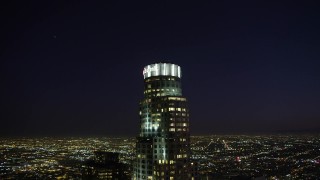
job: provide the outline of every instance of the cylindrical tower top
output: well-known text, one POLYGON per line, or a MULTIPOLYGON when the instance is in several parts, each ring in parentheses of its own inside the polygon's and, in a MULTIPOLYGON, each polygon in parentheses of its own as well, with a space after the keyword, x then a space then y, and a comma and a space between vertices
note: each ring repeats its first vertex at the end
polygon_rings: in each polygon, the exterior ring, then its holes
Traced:
POLYGON ((154 63, 156 64, 151 64, 144 67, 143 73, 144 79, 154 76, 174 76, 180 78, 181 78, 181 70, 180 66, 176 65, 177 64, 167 63, 154 63))

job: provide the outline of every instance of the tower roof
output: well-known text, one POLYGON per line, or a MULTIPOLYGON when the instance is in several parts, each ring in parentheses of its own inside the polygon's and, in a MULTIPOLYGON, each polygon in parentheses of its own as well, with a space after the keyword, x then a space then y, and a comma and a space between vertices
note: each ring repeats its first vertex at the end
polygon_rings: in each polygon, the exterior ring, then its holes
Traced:
POLYGON ((181 78, 181 67, 178 65, 172 63, 166 62, 158 62, 160 63, 156 63, 145 66, 143 72, 144 79, 154 76, 173 76, 181 78))

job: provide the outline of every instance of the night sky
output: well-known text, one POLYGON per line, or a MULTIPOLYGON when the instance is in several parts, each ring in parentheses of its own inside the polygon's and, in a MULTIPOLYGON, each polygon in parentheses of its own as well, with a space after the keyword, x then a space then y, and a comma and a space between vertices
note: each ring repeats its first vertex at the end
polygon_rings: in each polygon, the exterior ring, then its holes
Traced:
POLYGON ((202 134, 267 133, 282 131, 311 130, 320 129, 320 11, 318 1, 213 1, 209 3, 189 1, 114 1, 88 2, 72 1, 17 1, 1 2, 0 18, 1 102, 1 115, 0 136, 136 136, 139 129, 139 102, 143 97, 143 78, 142 73, 144 66, 155 62, 168 61, 180 65, 182 69, 182 78, 183 94, 189 100, 191 131, 192 135, 202 134))

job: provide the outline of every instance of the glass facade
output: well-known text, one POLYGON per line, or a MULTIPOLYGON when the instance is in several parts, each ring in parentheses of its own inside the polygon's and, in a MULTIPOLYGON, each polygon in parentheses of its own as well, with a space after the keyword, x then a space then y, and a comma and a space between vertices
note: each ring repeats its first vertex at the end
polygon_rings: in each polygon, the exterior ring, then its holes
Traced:
POLYGON ((181 69, 178 65, 167 63, 159 63, 155 64, 149 65, 144 68, 144 98, 140 103, 140 132, 136 144, 136 159, 134 165, 134 179, 193 179, 191 171, 190 154, 189 114, 186 98, 182 96, 181 83, 181 69))

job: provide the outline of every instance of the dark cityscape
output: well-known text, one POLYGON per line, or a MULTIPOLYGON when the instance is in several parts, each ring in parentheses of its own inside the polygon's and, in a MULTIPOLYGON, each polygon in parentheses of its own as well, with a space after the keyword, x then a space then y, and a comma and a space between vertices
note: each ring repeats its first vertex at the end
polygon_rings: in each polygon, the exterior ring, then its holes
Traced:
MULTIPOLYGON (((252 135, 248 136, 244 135, 212 135, 210 136, 191 136, 192 159, 198 162, 198 173, 199 179, 253 179, 257 178, 266 179, 319 179, 320 175, 320 135, 252 135)), ((105 137, 101 138, 37 138, 1 139, 0 179, 88 179, 84 171, 89 168, 88 162, 94 158, 94 152, 101 150, 120 153, 119 162, 127 168, 121 172, 126 176, 118 179, 130 179, 132 171, 130 165, 134 157, 135 138, 110 138, 105 137)), ((97 179, 108 179, 106 173, 93 174, 97 179)), ((107 167, 105 172, 111 171, 107 167)))
POLYGON ((181 2, 163 1, 101 1, 10 1, 1 2, 0 17, 2 24, 0 30, 0 62, 2 86, 0 96, 1 113, 0 138, 0 179, 106 179, 159 180, 260 179, 320 179, 320 45, 320 13, 317 1, 215 1, 201 2, 185 1, 181 2))

